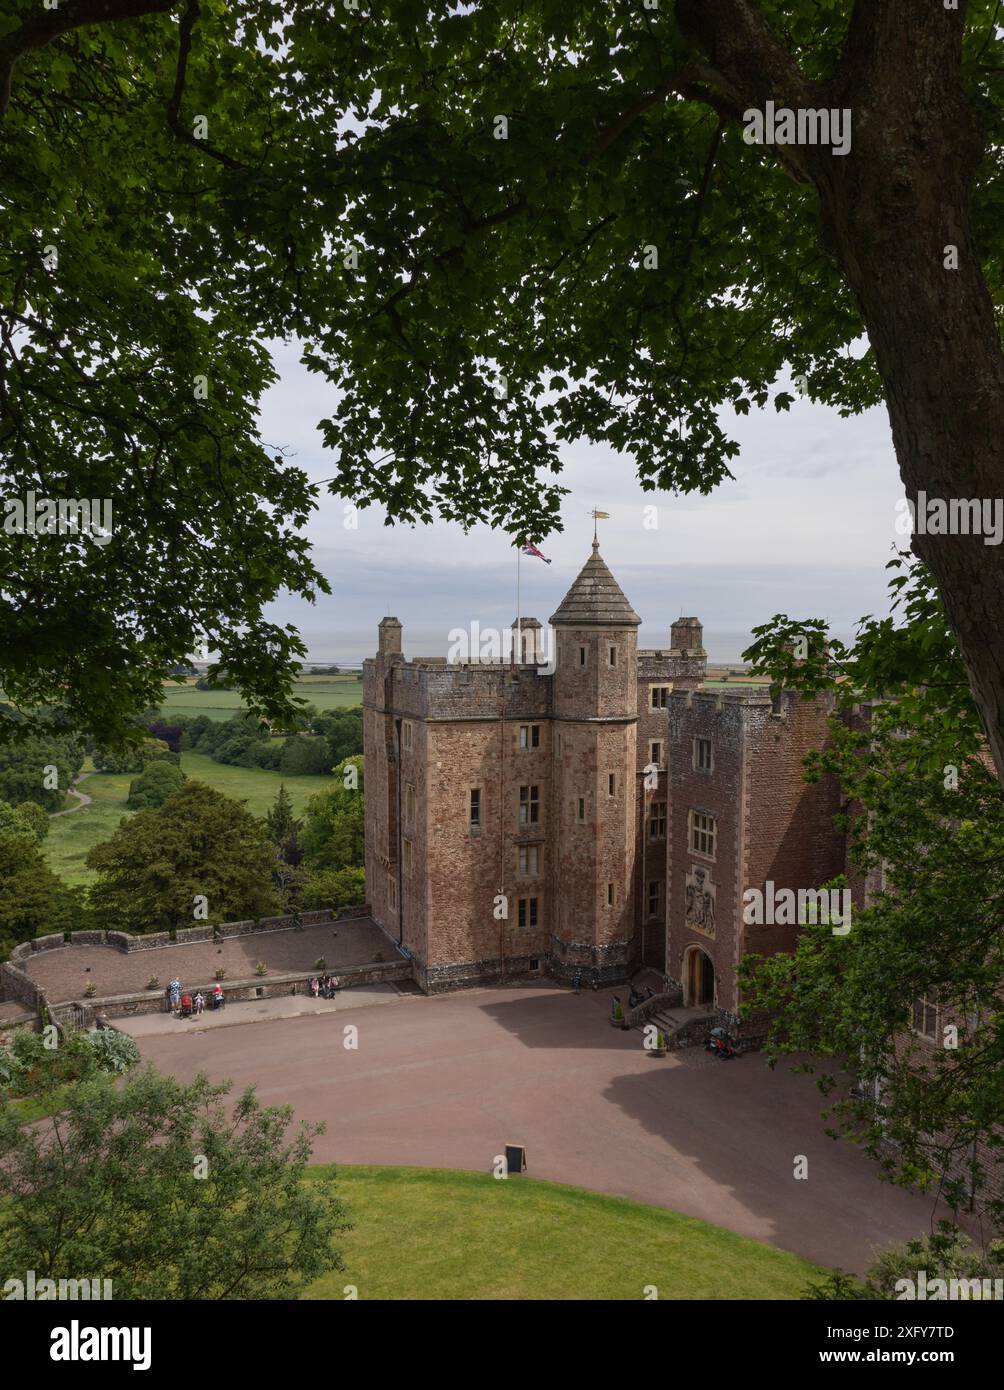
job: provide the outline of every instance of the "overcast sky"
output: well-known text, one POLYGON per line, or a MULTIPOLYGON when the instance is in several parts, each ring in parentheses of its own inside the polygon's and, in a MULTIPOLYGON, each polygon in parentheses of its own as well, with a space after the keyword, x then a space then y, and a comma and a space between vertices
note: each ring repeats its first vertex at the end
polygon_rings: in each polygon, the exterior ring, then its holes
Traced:
MULTIPOLYGON (((705 646, 712 661, 735 661, 752 627, 783 611, 793 617, 825 617, 840 636, 849 635, 862 614, 887 612, 885 563, 906 538, 896 533, 896 501, 903 496, 884 407, 854 419, 841 419, 836 411, 799 400, 786 415, 769 409, 737 420, 727 411, 726 426, 742 447, 731 468, 736 477, 705 497, 641 492, 629 461, 604 448, 580 444, 564 451, 564 530, 540 545, 552 564, 525 557, 521 563, 522 613, 547 621, 590 553, 593 506, 612 514, 599 524, 601 553, 643 622, 639 640, 646 647, 668 646, 670 623, 680 615, 697 615, 705 625, 705 646), (658 506, 658 529, 643 528, 644 508, 658 506)), ((377 508, 358 513, 358 529, 344 528, 344 503, 326 491, 308 529, 316 563, 334 590, 313 605, 285 596, 268 609, 272 620, 294 623, 305 637, 311 660, 357 665, 375 650, 377 623, 388 612, 402 620, 406 655, 445 655, 451 627, 507 627, 516 614, 514 550, 506 537, 485 527, 465 535, 457 525, 386 527, 377 508)), ((274 351, 281 378, 264 399, 262 433, 267 445, 285 447, 312 480, 333 474, 333 457, 323 449, 315 424, 333 409, 332 388, 299 366, 295 345, 274 351)))

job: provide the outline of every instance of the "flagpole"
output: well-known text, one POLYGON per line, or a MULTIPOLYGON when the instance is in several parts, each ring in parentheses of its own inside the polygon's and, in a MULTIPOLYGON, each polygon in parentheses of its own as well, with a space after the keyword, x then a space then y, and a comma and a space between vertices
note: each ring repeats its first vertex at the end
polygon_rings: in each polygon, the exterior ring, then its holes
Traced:
POLYGON ((522 544, 517 542, 517 591, 516 595, 517 617, 517 636, 516 665, 522 664, 521 626, 520 589, 520 562, 522 550, 522 544))

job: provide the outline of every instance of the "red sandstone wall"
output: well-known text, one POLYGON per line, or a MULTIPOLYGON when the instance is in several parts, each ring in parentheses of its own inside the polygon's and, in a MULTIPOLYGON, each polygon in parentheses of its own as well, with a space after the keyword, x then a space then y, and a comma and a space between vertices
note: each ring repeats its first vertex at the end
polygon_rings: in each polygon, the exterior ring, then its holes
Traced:
MULTIPOLYGON (((804 760, 809 752, 825 745, 830 704, 822 699, 806 703, 794 692, 783 692, 780 715, 760 706, 750 718, 748 763, 745 793, 749 823, 744 870, 744 888, 761 888, 771 879, 777 888, 810 889, 845 871, 845 837, 836 831, 832 820, 839 808, 839 786, 829 777, 811 785, 804 782, 804 760)), ((798 933, 797 926, 745 926, 739 950, 764 954, 793 950, 798 933)))
POLYGON ((523 750, 519 746, 519 721, 479 719, 428 724, 427 731, 427 852, 422 862, 427 872, 426 909, 431 926, 426 963, 430 967, 499 960, 501 955, 514 958, 547 955, 552 909, 550 883, 552 860, 550 840, 554 819, 550 766, 551 728, 541 721, 541 747, 523 750), (524 828, 519 825, 519 787, 533 784, 539 787, 539 822, 524 828), (535 878, 517 878, 517 851, 520 844, 538 846, 539 872, 535 878), (538 928, 534 931, 518 927, 517 901, 520 896, 538 898, 538 928), (469 823, 469 791, 473 786, 481 789, 481 832, 473 833, 469 823), (501 888, 508 898, 508 921, 498 922, 493 917, 494 898, 501 888))
POLYGON ((667 854, 667 928, 666 973, 673 979, 684 981, 688 948, 699 947, 714 963, 718 1007, 734 1013, 736 1004, 734 972, 737 910, 741 885, 741 789, 743 784, 744 714, 737 701, 710 693, 672 694, 668 719, 669 757, 669 836, 667 854), (715 938, 686 924, 686 877, 697 865, 707 870, 715 888, 715 938), (692 809, 715 815, 717 823, 715 858, 711 859, 690 850, 688 818, 692 809), (693 743, 698 735, 712 739, 715 763, 710 774, 694 768, 693 743))

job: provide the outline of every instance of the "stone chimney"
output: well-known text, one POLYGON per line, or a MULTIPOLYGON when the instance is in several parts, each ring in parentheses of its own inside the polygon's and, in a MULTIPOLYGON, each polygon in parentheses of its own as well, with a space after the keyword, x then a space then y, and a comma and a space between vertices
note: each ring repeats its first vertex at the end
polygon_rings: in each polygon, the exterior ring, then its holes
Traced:
POLYGON ((703 646, 703 626, 697 617, 682 617, 672 624, 670 646, 674 651, 704 655, 703 646))
POLYGON ((513 620, 511 627, 511 636, 513 657, 518 664, 533 664, 542 663, 545 659, 543 651, 542 626, 539 620, 532 616, 513 620), (521 634, 522 653, 517 651, 518 644, 517 633, 521 634))
POLYGON ((400 655, 402 651, 402 638, 403 628, 401 623, 396 617, 388 616, 380 621, 378 628, 378 655, 385 656, 400 655))

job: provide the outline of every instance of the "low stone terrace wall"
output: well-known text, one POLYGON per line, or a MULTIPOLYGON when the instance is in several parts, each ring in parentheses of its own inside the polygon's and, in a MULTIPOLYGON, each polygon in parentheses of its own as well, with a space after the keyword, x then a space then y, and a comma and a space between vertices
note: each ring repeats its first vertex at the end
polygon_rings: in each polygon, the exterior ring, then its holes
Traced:
MULTIPOLYGON (((51 1005, 46 991, 25 971, 25 962, 43 952, 75 946, 107 946, 128 953, 219 941, 256 934, 294 931, 294 916, 290 915, 220 924, 203 924, 170 932, 135 935, 119 931, 83 930, 39 937, 15 946, 6 962, 0 964, 0 1000, 16 1001, 40 1016, 51 1005)), ((234 980, 223 984, 228 998, 245 999, 299 991, 294 987, 301 982, 305 989, 313 972, 234 980)), ((382 979, 411 978, 411 962, 399 956, 391 961, 339 968, 338 973, 348 983, 367 983, 382 979)), ((86 1002, 106 1013, 150 1012, 163 1007, 163 996, 150 991, 130 995, 102 997, 99 992, 86 1002)), ((370 917, 368 904, 333 911, 326 909, 301 912, 298 923, 304 928, 370 917)))

